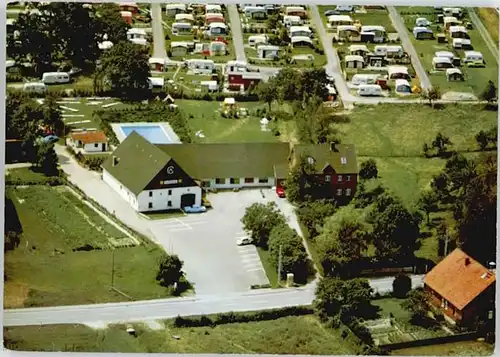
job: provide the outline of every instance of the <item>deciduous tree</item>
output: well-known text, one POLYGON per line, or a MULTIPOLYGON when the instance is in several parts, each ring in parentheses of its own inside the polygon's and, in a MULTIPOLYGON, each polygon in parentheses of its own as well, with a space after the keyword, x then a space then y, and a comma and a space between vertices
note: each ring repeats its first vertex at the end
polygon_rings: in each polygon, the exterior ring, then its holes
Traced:
POLYGON ((161 286, 167 287, 175 285, 177 283, 179 283, 184 274, 182 270, 183 263, 177 255, 166 255, 166 254, 159 259, 159 267, 156 279, 161 286))
POLYGON ((419 199, 419 208, 423 211, 425 212, 427 219, 427 224, 430 224, 430 213, 435 212, 438 210, 438 197, 434 190, 426 190, 421 193, 421 195, 419 199))
POLYGON ((412 286, 412 282, 410 277, 404 274, 399 274, 394 278, 392 286, 393 290, 393 295, 398 298, 405 298, 407 295, 411 290, 412 286))
POLYGON ((438 87, 433 87, 429 89, 422 91, 421 96, 423 99, 428 100, 432 108, 434 108, 435 102, 436 101, 440 99, 441 99, 441 93, 438 87))
POLYGON ((241 220, 246 231, 250 232, 255 245, 265 248, 267 248, 270 234, 272 229, 277 226, 282 226, 286 224, 286 218, 279 210, 275 202, 270 202, 266 204, 255 203, 245 209, 245 213, 241 220))
POLYGON ((324 223, 325 218, 332 216, 335 212, 336 206, 334 202, 330 200, 322 199, 321 200, 311 201, 301 203, 297 210, 297 214, 300 221, 307 229, 310 237, 313 238, 319 234, 322 227, 324 223))
POLYGON ((373 178, 377 178, 378 176, 378 171, 376 161, 373 159, 369 159, 367 160, 362 162, 360 166, 360 168, 359 175, 360 179, 367 180, 373 178))
POLYGON ((490 103, 490 102, 497 100, 497 89, 493 81, 489 80, 485 88, 481 94, 480 96, 482 100, 484 100, 490 103))
POLYGON ((37 142, 36 145, 36 155, 37 155, 35 164, 37 168, 41 170, 46 176, 56 176, 58 173, 58 158, 56 153, 54 149, 54 145, 50 143, 37 142))
POLYGON ((422 288, 418 288, 409 292, 408 297, 401 305, 404 309, 410 312, 412 316, 412 320, 417 323, 420 323, 427 318, 427 316, 429 309, 429 299, 428 295, 422 288))

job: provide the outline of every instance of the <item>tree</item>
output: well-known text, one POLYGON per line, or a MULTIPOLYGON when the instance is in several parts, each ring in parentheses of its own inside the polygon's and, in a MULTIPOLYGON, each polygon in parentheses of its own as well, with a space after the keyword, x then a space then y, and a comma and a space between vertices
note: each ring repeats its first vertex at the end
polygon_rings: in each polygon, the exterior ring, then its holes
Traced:
POLYGON ((149 89, 149 83, 150 71, 148 61, 149 56, 146 49, 139 45, 128 42, 120 42, 102 54, 101 63, 94 80, 96 87, 103 87, 102 83, 109 83, 112 90, 117 96, 127 99, 141 99, 145 97, 149 89))
POLYGON ((271 15, 270 17, 269 15, 266 21, 266 27, 269 29, 279 29, 282 25, 282 24, 279 20, 279 19, 278 15, 271 15))
POLYGON ((5 241, 4 242, 4 252, 11 251, 9 250, 14 250, 20 243, 20 236, 17 232, 11 231, 7 231, 9 232, 5 232, 4 237, 5 241))
POLYGON ((369 159, 361 163, 359 174, 360 179, 367 180, 373 178, 377 178, 378 176, 378 171, 376 161, 373 159, 369 159))
POLYGON ((345 275, 349 276, 357 267, 359 262, 367 248, 369 241, 369 228, 364 219, 361 211, 350 206, 346 206, 341 208, 332 216, 326 219, 321 233, 316 239, 316 246, 325 274, 330 275, 345 275))
POLYGON ((419 207, 425 212, 427 219, 427 224, 430 224, 430 213, 432 212, 436 212, 438 209, 438 197, 436 193, 434 191, 430 190, 425 190, 427 191, 423 191, 419 199, 419 207))
POLYGON ((441 93, 438 87, 433 87, 429 89, 422 91, 421 96, 424 100, 428 100, 432 108, 434 108, 434 102, 440 99, 441 99, 441 93))
POLYGON ((419 226, 421 218, 418 212, 411 212, 402 204, 400 200, 386 194, 377 197, 371 216, 373 223, 373 242, 376 249, 377 257, 383 259, 401 261, 412 257, 416 248, 417 240, 420 235, 419 226))
POLYGON ((496 100, 497 100, 497 89, 493 81, 489 80, 487 84, 485 89, 483 91, 480 96, 482 100, 484 100, 490 103, 496 100))
POLYGON ((183 263, 177 255, 168 255, 164 254, 159 260, 159 267, 158 272, 156 278, 160 285, 166 287, 173 286, 178 283, 179 283, 184 274, 182 270, 183 263))
POLYGON ((410 277, 404 274, 398 274, 394 279, 392 284, 393 290, 393 296, 397 297, 398 298, 406 298, 407 294, 411 291, 412 286, 412 282, 410 277))
POLYGON ((343 288, 343 294, 344 296, 343 301, 342 314, 347 315, 349 318, 354 317, 363 318, 370 314, 370 301, 373 291, 367 279, 361 278, 354 278, 356 279, 345 280, 343 288))
POLYGON ((44 125, 48 127, 54 131, 56 135, 65 136, 64 129, 65 126, 62 118, 62 114, 60 110, 57 97, 49 93, 45 98, 43 103, 42 108, 44 119, 44 125))
POLYGON ((447 151, 447 145, 452 145, 452 143, 449 138, 445 136, 440 132, 439 132, 436 137, 433 141, 431 146, 437 150, 437 155, 439 156, 443 156, 447 151))
POLYGON ((265 248, 268 248, 268 242, 271 231, 274 227, 286 224, 286 218, 279 210, 275 202, 270 202, 266 204, 255 203, 245 209, 245 213, 241 220, 246 231, 250 232, 255 245, 265 248))
POLYGON ((317 178, 315 174, 316 170, 314 159, 309 156, 307 152, 303 152, 297 159, 295 164, 290 171, 285 184, 288 198, 293 202, 306 201, 314 199, 320 199, 326 197, 331 197, 331 193, 328 189, 327 185, 321 183, 317 178))
POLYGON ((58 173, 58 158, 56 153, 54 149, 54 145, 50 143, 37 143, 36 145, 37 155, 37 159, 35 165, 47 176, 56 176, 58 173))
POLYGON ((305 249, 301 238, 296 231, 292 229, 287 225, 277 225, 271 231, 269 237, 269 253, 274 267, 277 268, 279 264, 280 254, 280 247, 281 249, 281 278, 285 278, 287 273, 293 273, 297 282, 304 283, 306 282, 310 271, 310 264, 307 253, 305 249))
POLYGON ((268 105, 269 111, 271 111, 271 106, 274 101, 278 100, 279 93, 277 88, 275 86, 274 82, 260 82, 257 87, 256 90, 258 96, 260 100, 264 102, 268 105))
POLYGON ((326 277, 320 279, 316 287, 315 294, 315 298, 313 302, 314 309, 320 318, 324 321, 336 316, 340 313, 343 299, 343 288, 344 284, 343 281, 337 278, 330 277, 326 277))
POLYGON ((97 11, 99 15, 99 33, 106 36, 107 40, 113 42, 114 44, 123 41, 127 41, 127 32, 130 27, 128 23, 124 21, 120 14, 120 9, 118 4, 112 3, 103 3, 98 6, 97 11))
POLYGON ((480 149, 480 150, 484 150, 488 146, 489 142, 487 133, 484 131, 482 130, 478 132, 475 137, 476 141, 477 142, 480 149))
POLYGON ((420 323, 427 318, 428 312, 429 312, 428 295, 422 288, 418 288, 409 292, 408 298, 400 305, 405 309, 411 313, 413 322, 420 323))
POLYGON ((316 237, 319 233, 324 223, 325 218, 332 216, 335 213, 336 207, 334 202, 326 199, 320 199, 322 200, 310 201, 304 202, 299 205, 297 212, 298 217, 300 221, 307 229, 310 238, 316 237))

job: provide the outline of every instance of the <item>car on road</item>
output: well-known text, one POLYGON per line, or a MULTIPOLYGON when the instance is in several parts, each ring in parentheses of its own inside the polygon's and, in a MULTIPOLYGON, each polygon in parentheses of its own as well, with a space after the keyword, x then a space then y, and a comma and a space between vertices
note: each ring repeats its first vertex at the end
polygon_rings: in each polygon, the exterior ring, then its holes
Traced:
POLYGON ((55 135, 49 135, 47 136, 38 138, 37 141, 37 142, 47 144, 54 143, 58 141, 60 139, 55 135))
POLYGON ((237 245, 240 246, 252 244, 253 242, 252 238, 248 237, 244 238, 242 238, 237 240, 237 245))
POLYGON ((285 191, 282 187, 278 187, 276 190, 277 195, 281 198, 285 198, 286 196, 285 191))
POLYGON ((192 206, 188 206, 184 207, 184 212, 187 213, 202 213, 207 211, 206 207, 199 205, 194 205, 192 206))

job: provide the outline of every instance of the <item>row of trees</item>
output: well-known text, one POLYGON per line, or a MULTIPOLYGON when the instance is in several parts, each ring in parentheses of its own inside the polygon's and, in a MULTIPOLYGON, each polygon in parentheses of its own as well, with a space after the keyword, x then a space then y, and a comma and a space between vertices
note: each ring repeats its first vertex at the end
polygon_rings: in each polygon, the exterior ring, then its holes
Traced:
POLYGON ((126 40, 126 33, 130 27, 121 17, 119 8, 117 4, 108 3, 86 6, 82 3, 44 3, 40 2, 30 4, 38 13, 29 12, 20 14, 13 27, 15 35, 8 37, 7 55, 20 63, 27 63, 31 65, 37 75, 55 68, 76 67, 85 70, 93 70, 101 52, 98 47, 98 43, 106 39, 114 43, 126 40))
POLYGON ((266 204, 255 203, 247 208, 244 215, 241 220, 244 226, 245 230, 251 232, 251 236, 254 244, 261 248, 269 251, 271 262, 277 269, 281 258, 281 278, 285 278, 287 273, 293 273, 296 281, 300 283, 305 283, 312 270, 312 266, 302 241, 298 233, 287 225, 285 216, 280 212, 275 202, 270 202, 266 204))
MULTIPOLYGON (((490 104, 498 100, 497 93, 497 88, 493 81, 489 80, 485 88, 479 96, 481 100, 486 101, 490 104)), ((442 96, 442 94, 439 88, 435 86, 427 90, 421 91, 421 98, 428 101, 430 105, 431 105, 433 109, 435 105, 435 101, 440 100, 442 96)))

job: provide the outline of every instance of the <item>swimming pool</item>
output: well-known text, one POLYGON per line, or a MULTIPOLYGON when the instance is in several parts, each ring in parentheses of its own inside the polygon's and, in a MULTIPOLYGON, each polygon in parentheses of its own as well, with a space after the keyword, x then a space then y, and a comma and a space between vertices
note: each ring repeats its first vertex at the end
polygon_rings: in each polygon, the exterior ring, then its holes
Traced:
POLYGON ((172 143, 172 139, 162 127, 161 125, 121 125, 120 128, 126 138, 134 131, 136 132, 150 142, 154 144, 167 144, 172 143))

